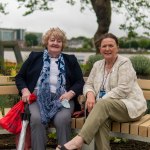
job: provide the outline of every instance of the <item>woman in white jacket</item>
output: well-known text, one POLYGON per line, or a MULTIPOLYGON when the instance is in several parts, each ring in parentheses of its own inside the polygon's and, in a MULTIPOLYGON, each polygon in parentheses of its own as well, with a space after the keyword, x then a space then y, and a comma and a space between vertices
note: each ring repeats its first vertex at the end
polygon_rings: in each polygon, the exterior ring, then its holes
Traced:
POLYGON ((84 94, 86 98, 86 106, 88 110, 89 115, 83 127, 78 135, 59 149, 70 149, 68 150, 76 149, 82 147, 82 144, 85 143, 89 144, 95 137, 96 150, 110 150, 109 139, 109 133, 110 129, 111 121, 124 122, 134 121, 140 119, 146 111, 147 107, 146 101, 140 88, 137 82, 136 72, 135 71, 130 60, 128 58, 118 55, 119 46, 117 37, 111 33, 107 33, 102 36, 99 41, 99 46, 100 52, 104 59, 96 62, 93 66, 90 74, 84 87, 84 94))

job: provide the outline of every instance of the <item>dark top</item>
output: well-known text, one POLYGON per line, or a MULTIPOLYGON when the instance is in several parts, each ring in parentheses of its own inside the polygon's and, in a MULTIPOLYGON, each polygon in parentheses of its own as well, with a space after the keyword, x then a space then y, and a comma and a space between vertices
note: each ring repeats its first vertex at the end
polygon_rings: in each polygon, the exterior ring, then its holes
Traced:
MULTIPOLYGON (((21 94, 21 90, 24 88, 28 88, 31 93, 33 92, 36 85, 42 69, 43 65, 43 52, 31 52, 28 58, 23 64, 19 72, 15 77, 16 85, 19 91, 20 96, 21 94)), ((80 106, 77 100, 77 96, 81 94, 82 94, 83 89, 84 81, 81 69, 79 65, 75 56, 73 55, 64 54, 62 53, 65 62, 66 78, 66 89, 67 91, 72 90, 76 93, 76 95, 73 99, 75 102, 75 110, 80 110, 80 106)))

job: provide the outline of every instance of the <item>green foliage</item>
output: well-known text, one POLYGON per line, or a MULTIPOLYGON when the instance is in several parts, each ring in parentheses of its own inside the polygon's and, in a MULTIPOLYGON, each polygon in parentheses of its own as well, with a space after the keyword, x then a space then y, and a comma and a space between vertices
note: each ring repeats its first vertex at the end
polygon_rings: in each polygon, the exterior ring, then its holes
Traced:
MULTIPOLYGON (((123 14, 125 18, 123 24, 120 25, 120 29, 121 29, 125 31, 133 32, 138 28, 142 27, 144 28, 143 31, 144 34, 149 35, 150 25, 149 27, 150 22, 149 17, 150 5, 149 0, 123 0, 112 0, 112 10, 118 13, 122 13, 123 14)), ((102 1, 85 0, 81 0, 80 3, 80 10, 82 11, 86 8, 92 9, 95 11, 98 23, 100 21, 101 23, 104 19, 103 16, 99 15, 99 11, 101 10, 105 10, 105 12, 110 12, 110 13, 106 14, 105 13, 105 18, 107 18, 103 24, 102 23, 102 27, 99 23, 98 26, 99 27, 102 29, 105 28, 104 30, 103 31, 107 32, 108 31, 106 28, 110 28, 109 27, 110 23, 108 23, 108 17, 109 19, 111 14, 111 9, 110 7, 106 7, 106 3, 107 4, 111 2, 111 0, 102 2, 102 1), (108 26, 103 26, 106 25, 108 24, 108 26)), ((20 8, 25 7, 26 9, 24 13, 24 16, 33 13, 33 12, 38 10, 45 11, 49 11, 53 9, 53 8, 52 4, 57 1, 55 0, 29 0, 17 0, 18 4, 19 4, 18 8, 20 8)), ((5 10, 6 4, 5 2, 0 2, 0 13, 6 14, 5 10)), ((69 5, 74 5, 77 3, 76 0, 65 0, 65 2, 71 4, 69 5)), ((98 31, 99 36, 103 33, 101 29, 100 31, 99 29, 98 31)))
POLYGON ((0 59, 0 75, 6 75, 10 76, 11 75, 11 71, 14 70, 16 71, 17 74, 20 69, 22 65, 22 63, 18 63, 18 64, 10 62, 3 62, 1 58, 0 59))
POLYGON ((122 48, 130 48, 139 49, 144 50, 142 49, 147 50, 149 50, 150 48, 150 39, 148 37, 136 36, 137 37, 132 37, 128 38, 130 37, 125 37, 119 38, 119 47, 122 48))
POLYGON ((41 1, 33 0, 17 0, 19 4, 18 8, 20 8, 24 7, 28 9, 24 12, 24 16, 31 14, 35 11, 37 10, 46 11, 51 10, 54 8, 50 7, 51 1, 52 1, 54 0, 47 1, 49 0, 39 0, 41 1))
POLYGON ((15 68, 16 67, 11 66, 7 65, 9 66, 5 65, 5 68, 4 75, 8 75, 7 76, 11 75, 11 70, 15 68))
POLYGON ((135 40, 131 40, 130 43, 130 47, 136 49, 140 46, 139 45, 137 41, 135 40))
POLYGON ((146 114, 150 114, 150 100, 147 100, 147 107, 148 109, 147 108, 146 114))
POLYGON ((83 44, 83 48, 90 49, 94 48, 93 47, 92 40, 87 38, 86 37, 83 44))
POLYGON ((150 49, 150 39, 146 39, 142 38, 143 39, 139 40, 139 47, 141 47, 143 49, 150 49))
POLYGON ((7 75, 10 76, 11 75, 11 71, 14 69, 16 72, 17 74, 20 69, 22 65, 22 63, 17 64, 9 62, 5 62, 4 65, 3 75, 7 75))
POLYGON ((9 13, 5 11, 5 7, 7 6, 7 3, 1 3, 0 1, 0 13, 5 14, 5 15, 9 13))
POLYGON ((35 34, 31 33, 25 35, 25 39, 27 46, 37 46, 38 42, 38 38, 35 34))
POLYGON ((18 73, 21 67, 22 67, 23 61, 22 63, 18 63, 16 67, 16 72, 18 73))
POLYGON ((5 108, 9 108, 15 105, 20 99, 21 98, 17 95, 1 95, 0 98, 0 109, 3 110, 5 108))
POLYGON ((56 132, 53 132, 48 134, 48 138, 52 139, 56 139, 56 132))
POLYGON ((129 31, 128 36, 129 39, 134 38, 136 38, 138 34, 137 33, 133 31, 129 31))
POLYGON ((83 76, 88 76, 89 74, 87 70, 89 70, 89 68, 88 64, 82 64, 81 62, 80 66, 82 71, 83 76))
POLYGON ((92 68, 94 63, 97 61, 102 59, 102 55, 98 54, 96 55, 91 55, 88 59, 86 63, 86 64, 81 65, 81 70, 82 68, 83 74, 84 76, 88 76, 92 68))
POLYGON ((132 33, 138 28, 142 26, 144 28, 143 31, 144 31, 143 33, 147 35, 149 35, 150 25, 149 27, 150 21, 148 18, 147 20, 147 14, 149 14, 149 10, 150 6, 149 0, 125 0, 127 1, 121 0, 119 0, 115 2, 116 6, 115 9, 116 7, 117 12, 119 11, 117 10, 122 10, 122 14, 123 13, 125 17, 125 21, 122 25, 121 23, 120 29, 124 30, 125 31, 130 31, 128 32, 132 33), (125 8, 123 9, 117 9, 119 8, 125 8))
POLYGON ((138 77, 147 76, 145 77, 150 77, 150 66, 149 68, 150 64, 150 59, 148 57, 141 55, 137 55, 139 56, 131 56, 130 59, 134 68, 136 72, 138 77))
POLYGON ((110 137, 110 141, 116 143, 125 143, 129 140, 128 139, 116 137, 110 137))

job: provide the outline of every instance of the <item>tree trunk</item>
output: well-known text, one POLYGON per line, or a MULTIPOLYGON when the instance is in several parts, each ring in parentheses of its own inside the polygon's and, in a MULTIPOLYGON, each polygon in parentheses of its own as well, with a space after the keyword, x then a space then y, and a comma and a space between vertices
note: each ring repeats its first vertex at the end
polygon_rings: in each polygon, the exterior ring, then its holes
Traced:
POLYGON ((101 35, 108 32, 109 31, 109 27, 111 22, 111 0, 91 0, 91 3, 94 10, 97 18, 98 28, 94 36, 94 40, 96 48, 96 53, 99 53, 98 44, 99 43, 97 43, 101 35))

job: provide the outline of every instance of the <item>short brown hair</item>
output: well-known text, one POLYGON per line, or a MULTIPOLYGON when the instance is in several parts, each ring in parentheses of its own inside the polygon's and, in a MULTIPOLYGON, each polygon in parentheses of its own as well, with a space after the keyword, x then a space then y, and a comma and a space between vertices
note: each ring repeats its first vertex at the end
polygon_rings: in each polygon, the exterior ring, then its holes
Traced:
POLYGON ((96 43, 99 48, 101 45, 102 40, 107 39, 105 38, 110 38, 114 39, 118 47, 119 44, 118 39, 114 34, 110 33, 106 33, 102 35, 101 35, 99 39, 99 41, 98 39, 96 43))
POLYGON ((54 37, 59 39, 62 40, 63 45, 62 43, 62 49, 65 47, 66 43, 67 40, 66 35, 64 31, 57 27, 55 28, 51 28, 43 35, 42 40, 42 44, 46 47, 47 47, 48 41, 50 37, 50 36, 54 36, 54 37))

